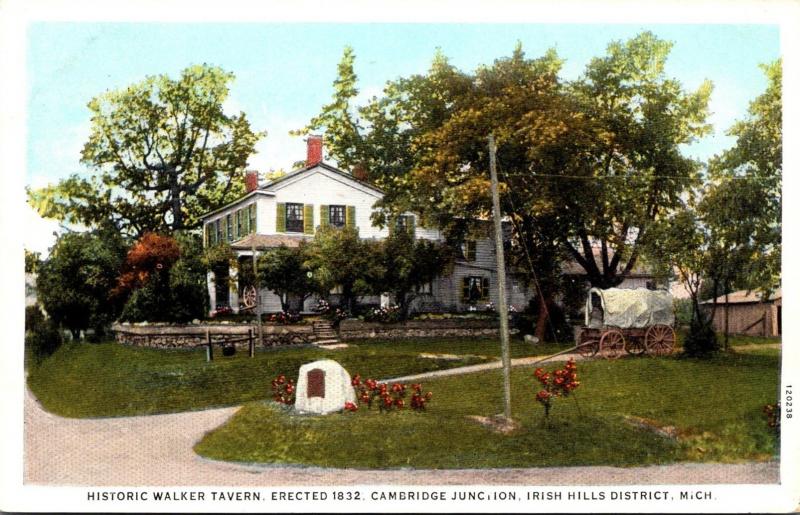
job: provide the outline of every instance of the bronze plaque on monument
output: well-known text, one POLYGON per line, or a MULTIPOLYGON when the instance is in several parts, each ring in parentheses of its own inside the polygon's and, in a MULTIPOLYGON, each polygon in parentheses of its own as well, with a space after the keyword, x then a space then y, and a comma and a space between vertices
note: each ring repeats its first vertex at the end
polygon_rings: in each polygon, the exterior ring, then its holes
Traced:
POLYGON ((307 373, 307 398, 318 397, 325 398, 325 374, 323 370, 319 369, 313 369, 307 373))

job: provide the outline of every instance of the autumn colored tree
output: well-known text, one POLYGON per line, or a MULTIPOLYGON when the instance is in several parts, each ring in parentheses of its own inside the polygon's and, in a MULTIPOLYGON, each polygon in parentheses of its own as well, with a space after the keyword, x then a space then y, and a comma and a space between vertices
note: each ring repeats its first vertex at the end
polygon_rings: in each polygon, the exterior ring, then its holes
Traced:
POLYGON ((127 235, 138 236, 149 231, 177 230, 198 227, 200 214, 219 207, 240 195, 244 188, 244 168, 257 140, 265 134, 253 132, 245 114, 226 115, 222 106, 228 95, 233 75, 219 68, 206 65, 195 65, 183 70, 177 80, 165 75, 153 76, 122 89, 105 93, 92 99, 88 105, 92 113, 90 135, 82 151, 81 162, 95 170, 91 178, 73 175, 55 185, 29 191, 29 200, 42 216, 91 227, 109 224, 127 235))

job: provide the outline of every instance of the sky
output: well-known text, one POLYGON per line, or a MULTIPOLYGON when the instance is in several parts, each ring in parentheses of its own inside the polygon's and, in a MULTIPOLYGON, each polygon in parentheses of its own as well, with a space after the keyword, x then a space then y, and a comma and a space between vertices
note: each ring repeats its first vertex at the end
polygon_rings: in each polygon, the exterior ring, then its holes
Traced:
MULTIPOLYGON (((576 79, 592 57, 604 55, 608 42, 628 39, 647 29, 674 44, 665 70, 668 76, 677 78, 687 90, 694 90, 707 78, 715 85, 710 104, 713 133, 683 150, 686 154, 703 160, 733 145, 733 140, 724 133, 735 120, 744 118, 749 103, 766 88, 766 80, 758 65, 780 57, 779 31, 776 25, 737 25, 715 24, 669 25, 636 24, 618 25, 564 24, 348 24, 294 23, 272 24, 38 22, 29 26, 27 64, 29 91, 28 98, 27 185, 38 188, 74 173, 92 173, 79 163, 80 151, 89 134, 90 120, 86 104, 96 95, 140 81, 149 75, 166 74, 175 77, 186 66, 199 63, 218 65, 236 76, 225 109, 230 112, 245 111, 254 130, 265 130, 269 135, 258 144, 248 166, 263 172, 278 168, 290 169, 292 163, 305 158, 304 139, 290 136, 287 131, 300 128, 331 98, 336 71, 344 46, 351 45, 356 55, 355 70, 359 78, 360 101, 379 94, 386 81, 426 71, 438 47, 457 67, 467 71, 511 54, 518 40, 529 57, 539 57, 552 46, 566 62, 561 74, 564 79, 576 79)), ((46 253, 59 226, 53 221, 44 221, 30 209, 26 215, 25 248, 46 253)))

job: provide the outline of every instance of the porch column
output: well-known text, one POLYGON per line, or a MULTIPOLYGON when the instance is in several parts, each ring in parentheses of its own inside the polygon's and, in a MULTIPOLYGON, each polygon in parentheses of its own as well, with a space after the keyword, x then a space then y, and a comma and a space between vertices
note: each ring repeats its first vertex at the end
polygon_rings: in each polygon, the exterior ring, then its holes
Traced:
POLYGON ((216 310, 216 296, 215 275, 213 271, 209 270, 207 272, 207 286, 209 301, 209 315, 216 310))
POLYGON ((239 297, 238 293, 239 289, 238 278, 238 261, 234 260, 229 267, 229 305, 234 314, 239 312, 239 297))

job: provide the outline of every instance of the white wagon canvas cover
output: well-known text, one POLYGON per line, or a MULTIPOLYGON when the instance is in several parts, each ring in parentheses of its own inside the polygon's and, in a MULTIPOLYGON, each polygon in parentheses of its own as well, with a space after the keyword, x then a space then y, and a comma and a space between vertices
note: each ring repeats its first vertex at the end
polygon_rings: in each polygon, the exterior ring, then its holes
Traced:
POLYGON ((592 311, 592 296, 595 294, 599 296, 603 315, 602 325, 623 328, 644 328, 659 324, 672 326, 674 322, 674 314, 671 294, 667 291, 643 289, 622 289, 614 288, 606 289, 592 288, 587 296, 586 309, 586 325, 590 327, 590 315, 592 311))

